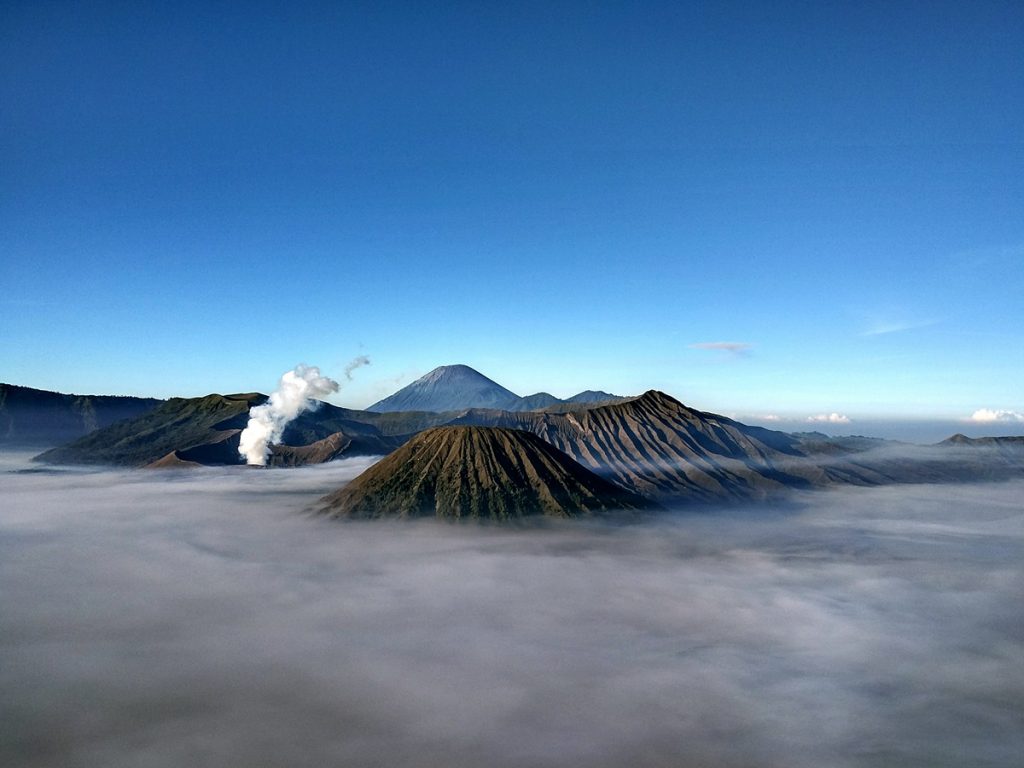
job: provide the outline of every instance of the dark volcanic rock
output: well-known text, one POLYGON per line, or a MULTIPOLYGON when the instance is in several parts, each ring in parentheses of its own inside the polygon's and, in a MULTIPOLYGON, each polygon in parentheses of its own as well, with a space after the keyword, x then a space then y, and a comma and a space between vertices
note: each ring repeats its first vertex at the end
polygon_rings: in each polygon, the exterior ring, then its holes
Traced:
POLYGON ((163 457, 146 465, 147 468, 176 468, 236 464, 240 462, 239 449, 241 429, 234 429, 214 433, 210 441, 188 448, 174 450, 163 457))
POLYGON ((327 437, 308 444, 296 446, 288 445, 272 445, 268 464, 275 467, 296 466, 325 463, 340 457, 365 456, 378 456, 390 453, 398 444, 394 441, 379 435, 367 434, 347 434, 343 432, 336 432, 327 437))
POLYGON ((635 510, 651 506, 647 501, 597 476, 532 433, 509 429, 476 427, 440 427, 422 433, 338 491, 320 500, 317 511, 336 517, 426 517, 506 520, 538 515, 570 517, 614 510, 635 510))

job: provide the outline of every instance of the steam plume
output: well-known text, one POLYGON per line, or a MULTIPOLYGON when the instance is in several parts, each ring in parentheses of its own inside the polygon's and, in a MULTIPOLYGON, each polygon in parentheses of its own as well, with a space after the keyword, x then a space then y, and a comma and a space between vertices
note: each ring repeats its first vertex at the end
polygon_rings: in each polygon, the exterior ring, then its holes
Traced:
MULTIPOLYGON (((248 426, 241 432, 239 451, 249 465, 264 466, 270 454, 270 444, 279 441, 287 424, 305 411, 315 409, 318 405, 318 398, 338 391, 339 383, 321 375, 318 367, 299 364, 295 369, 282 375, 277 390, 271 394, 267 403, 250 409, 248 426)), ((347 368, 346 375, 350 376, 347 368)))
POLYGON ((370 365, 372 360, 366 355, 361 355, 356 357, 347 364, 344 369, 344 374, 347 380, 351 381, 353 371, 363 366, 370 365))

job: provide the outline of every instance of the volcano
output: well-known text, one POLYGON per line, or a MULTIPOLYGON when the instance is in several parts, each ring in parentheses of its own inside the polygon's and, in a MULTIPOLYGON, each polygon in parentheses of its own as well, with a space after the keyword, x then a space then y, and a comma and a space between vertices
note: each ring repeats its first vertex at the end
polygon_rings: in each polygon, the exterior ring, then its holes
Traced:
POLYGON ((436 368, 429 373, 386 398, 366 408, 372 412, 418 411, 432 411, 437 412, 462 410, 467 408, 512 409, 519 403, 520 397, 467 365, 450 365, 436 368))
POLYGON ((316 511, 335 517, 379 518, 384 517, 425 517, 505 520, 537 516, 574 517, 618 510, 636 510, 651 507, 651 503, 601 478, 532 433, 519 430, 482 427, 440 427, 424 431, 344 487, 321 500, 316 511))

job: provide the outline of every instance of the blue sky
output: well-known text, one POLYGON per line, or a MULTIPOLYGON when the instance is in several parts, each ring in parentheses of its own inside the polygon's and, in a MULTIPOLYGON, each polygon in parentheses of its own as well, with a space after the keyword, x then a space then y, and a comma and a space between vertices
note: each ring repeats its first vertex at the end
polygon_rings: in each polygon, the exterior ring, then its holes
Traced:
POLYGON ((0 380, 60 391, 171 395, 272 388, 281 372, 305 361, 340 379, 346 362, 363 353, 372 359, 336 397, 341 404, 364 406, 440 364, 466 362, 522 395, 544 389, 562 397, 588 387, 630 394, 658 387, 697 407, 741 416, 792 419, 835 413, 852 419, 963 418, 980 409, 1024 413, 1024 7, 1019 3, 499 3, 191 4, 7 2, 0 12, 0 380))

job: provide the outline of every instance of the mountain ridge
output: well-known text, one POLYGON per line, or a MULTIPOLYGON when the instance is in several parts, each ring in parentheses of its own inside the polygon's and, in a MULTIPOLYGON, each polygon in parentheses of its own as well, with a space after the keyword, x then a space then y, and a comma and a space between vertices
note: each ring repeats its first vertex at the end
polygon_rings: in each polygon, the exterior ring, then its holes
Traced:
MULTIPOLYGON (((532 434, 579 465, 625 491, 659 503, 713 504, 770 497, 791 489, 812 489, 838 484, 874 485, 896 483, 1002 479, 1024 475, 1024 438, 969 439, 959 435, 933 446, 916 446, 866 437, 832 438, 819 432, 787 433, 745 424, 723 416, 692 408, 660 391, 650 390, 641 395, 612 402, 569 404, 529 411, 476 408, 448 411, 376 412, 351 410, 325 403, 295 419, 285 430, 280 445, 271 445, 270 466, 298 466, 348 456, 390 454, 423 432, 436 427, 483 427, 523 431, 532 434)), ((237 451, 238 435, 248 422, 248 409, 267 400, 265 394, 247 393, 172 399, 137 418, 116 423, 35 457, 43 462, 168 467, 242 463, 237 451)))
POLYGON ((64 443, 121 420, 133 418, 155 408, 164 400, 117 395, 85 395, 62 393, 0 382, 0 445, 50 446, 64 443))
POLYGON ((566 399, 560 399, 545 391, 522 397, 469 366, 462 364, 440 366, 389 396, 367 407, 365 411, 382 413, 406 411, 448 412, 477 408, 513 411, 529 411, 614 401, 626 399, 603 391, 586 390, 566 399))

